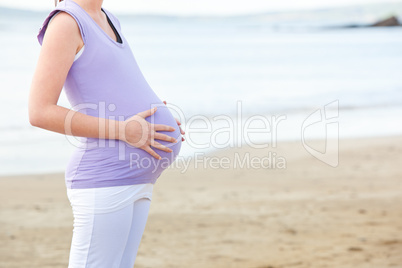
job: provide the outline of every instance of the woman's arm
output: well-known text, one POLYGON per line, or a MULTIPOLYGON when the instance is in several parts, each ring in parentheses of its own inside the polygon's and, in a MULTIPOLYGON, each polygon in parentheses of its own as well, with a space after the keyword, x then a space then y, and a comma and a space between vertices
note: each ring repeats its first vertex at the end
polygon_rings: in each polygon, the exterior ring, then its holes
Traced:
POLYGON ((145 118, 153 114, 157 110, 149 110, 138 114, 124 121, 111 120, 87 115, 57 105, 62 89, 68 73, 74 61, 75 55, 79 47, 83 43, 77 23, 68 13, 63 12, 59 12, 49 24, 44 37, 41 50, 31 85, 29 99, 29 118, 31 125, 48 130, 64 134, 91 138, 112 139, 119 139, 146 151, 156 158, 160 159, 160 157, 150 146, 171 153, 171 149, 155 141, 157 139, 173 142, 177 141, 169 136, 155 131, 174 131, 174 128, 166 125, 156 125, 148 123, 145 118))

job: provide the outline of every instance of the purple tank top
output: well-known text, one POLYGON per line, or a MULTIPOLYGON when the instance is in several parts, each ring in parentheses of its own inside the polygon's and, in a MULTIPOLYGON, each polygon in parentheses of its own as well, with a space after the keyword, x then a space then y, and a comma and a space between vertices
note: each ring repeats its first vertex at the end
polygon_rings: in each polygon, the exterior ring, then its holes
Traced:
POLYGON ((122 43, 118 43, 105 32, 80 5, 71 0, 63 0, 49 14, 39 31, 38 40, 41 45, 49 20, 59 11, 66 11, 77 21, 85 47, 81 55, 72 65, 68 73, 64 86, 65 92, 73 110, 92 116, 122 121, 138 113, 157 106, 158 109, 154 115, 145 119, 149 122, 157 124, 165 124, 176 128, 175 132, 161 132, 176 138, 178 143, 170 143, 158 140, 162 144, 168 145, 174 152, 169 153, 154 149, 163 159, 157 160, 144 151, 119 140, 114 140, 90 138, 79 138, 82 144, 76 148, 70 159, 65 172, 66 187, 71 188, 94 188, 149 183, 154 183, 161 174, 175 159, 181 149, 181 137, 179 129, 171 113, 154 92, 145 79, 121 30, 120 22, 111 12, 102 8, 110 19, 122 39, 122 43))

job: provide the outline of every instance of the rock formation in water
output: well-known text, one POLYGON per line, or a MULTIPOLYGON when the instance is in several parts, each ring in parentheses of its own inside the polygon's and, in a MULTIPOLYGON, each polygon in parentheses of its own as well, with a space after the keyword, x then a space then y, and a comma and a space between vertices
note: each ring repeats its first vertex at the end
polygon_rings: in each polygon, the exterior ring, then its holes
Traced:
POLYGON ((388 18, 380 21, 369 26, 373 27, 377 27, 392 26, 402 26, 402 25, 398 20, 396 16, 392 16, 388 18))

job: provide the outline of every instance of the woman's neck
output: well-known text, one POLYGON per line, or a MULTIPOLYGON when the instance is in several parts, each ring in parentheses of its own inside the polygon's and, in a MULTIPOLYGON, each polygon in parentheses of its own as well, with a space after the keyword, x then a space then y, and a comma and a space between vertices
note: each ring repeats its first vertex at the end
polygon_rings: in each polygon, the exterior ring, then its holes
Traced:
POLYGON ((102 12, 101 9, 103 2, 103 0, 70 0, 73 1, 80 5, 86 12, 95 16, 102 16, 102 12))

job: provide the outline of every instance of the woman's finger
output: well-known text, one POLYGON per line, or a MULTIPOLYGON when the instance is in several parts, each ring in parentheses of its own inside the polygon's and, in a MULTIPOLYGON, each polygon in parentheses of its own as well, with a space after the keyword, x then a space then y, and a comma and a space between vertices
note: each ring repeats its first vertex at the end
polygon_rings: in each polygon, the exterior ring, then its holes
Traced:
POLYGON ((147 152, 152 156, 157 159, 159 160, 162 158, 148 145, 143 148, 142 149, 147 152))
POLYGON ((181 126, 181 122, 176 118, 175 117, 176 122, 178 125, 180 129, 180 133, 183 135, 186 133, 182 130, 181 126))
POLYGON ((164 141, 176 143, 177 141, 176 139, 172 137, 165 134, 160 133, 156 132, 153 134, 153 138, 158 140, 162 140, 164 141))
POLYGON ((144 118, 148 117, 152 115, 156 112, 157 108, 158 107, 154 107, 154 108, 141 112, 136 115, 138 115, 144 118))
POLYGON ((181 123, 177 118, 176 119, 175 117, 176 122, 180 127, 181 123))
POLYGON ((172 152, 172 149, 171 149, 166 146, 161 144, 161 143, 154 141, 151 144, 151 146, 155 148, 169 153, 172 152))
POLYGON ((159 124, 155 124, 151 125, 151 128, 155 131, 171 131, 169 132, 175 131, 175 128, 167 125, 159 124))

